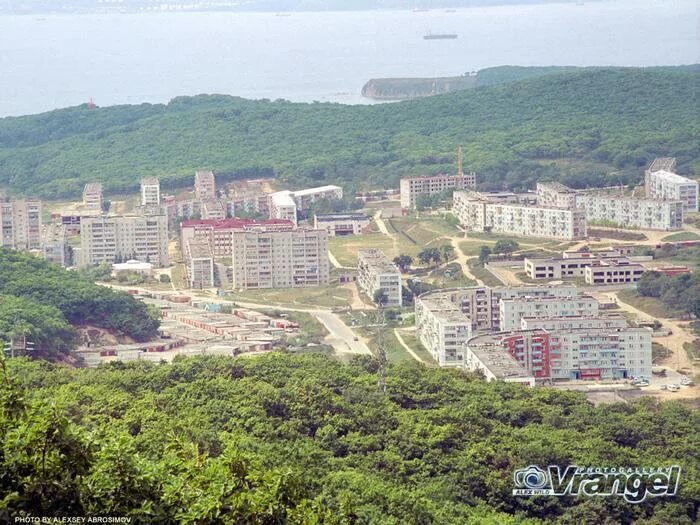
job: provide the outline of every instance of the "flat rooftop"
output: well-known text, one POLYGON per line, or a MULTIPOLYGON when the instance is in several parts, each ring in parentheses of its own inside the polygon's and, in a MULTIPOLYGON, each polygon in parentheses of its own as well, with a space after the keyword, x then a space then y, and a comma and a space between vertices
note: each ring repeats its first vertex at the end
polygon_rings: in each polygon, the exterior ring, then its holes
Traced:
POLYGON ((89 183, 86 183, 84 187, 84 193, 101 193, 103 189, 102 184, 98 182, 93 182, 89 183))
POLYGON ((141 184, 144 185, 159 185, 159 181, 157 178, 153 177, 146 177, 142 179, 141 180, 141 184))
POLYGON ((428 297, 422 300, 424 306, 436 317, 448 322, 471 324, 470 318, 465 314, 452 301, 444 297, 428 297))
POLYGON ((195 239, 190 239, 188 242, 188 246, 189 256, 194 259, 195 258, 212 258, 212 254, 211 249, 208 242, 203 240, 195 239))
POLYGON ((477 344, 473 345, 468 342, 468 350, 496 377, 500 379, 523 378, 529 378, 533 375, 525 368, 499 344, 477 344))
POLYGON ((316 214, 315 216, 316 220, 323 221, 355 220, 362 221, 371 219, 368 215, 360 213, 337 213, 333 214, 316 214))
POLYGON ((334 185, 326 185, 321 187, 309 188, 295 191, 291 192, 296 196, 304 196, 327 192, 334 191, 342 190, 342 188, 338 186, 334 185))
POLYGON ((372 268, 377 273, 399 273, 398 269, 387 257, 381 250, 375 249, 358 250, 358 257, 359 261, 372 268))
POLYGON ((559 182, 553 181, 545 182, 537 183, 537 186, 545 187, 551 189, 560 193, 576 193, 576 190, 570 188, 559 182))
POLYGON ((669 182, 685 184, 698 184, 698 181, 677 174, 670 171, 664 170, 658 170, 653 172, 654 176, 660 178, 669 182))

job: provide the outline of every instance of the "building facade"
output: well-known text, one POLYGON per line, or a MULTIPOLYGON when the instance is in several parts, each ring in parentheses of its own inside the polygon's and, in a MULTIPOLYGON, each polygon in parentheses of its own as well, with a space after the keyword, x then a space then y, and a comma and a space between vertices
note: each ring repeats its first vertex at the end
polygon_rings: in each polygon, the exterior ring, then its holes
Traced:
POLYGON ((5 202, 0 201, 0 246, 18 250, 30 250, 41 249, 42 207, 41 200, 12 200, 5 202))
POLYGON ((328 284, 330 279, 327 234, 325 230, 308 230, 298 229, 285 231, 264 230, 233 231, 232 236, 232 264, 233 274, 232 287, 242 289, 314 287, 328 284))
POLYGON ((427 295, 429 296, 415 298, 416 325, 417 335, 422 344, 431 354, 440 366, 455 367, 460 367, 464 365, 465 355, 464 357, 465 344, 472 335, 472 323, 470 318, 453 302, 445 297, 427 295))
POLYGON ((516 330, 520 328, 522 318, 544 318, 577 316, 582 317, 593 317, 599 314, 599 303, 595 298, 583 295, 571 298, 553 297, 531 297, 525 296, 501 299, 499 303, 500 330, 516 330))
POLYGON ((662 230, 678 230, 682 228, 684 213, 684 203, 680 200, 664 200, 656 198, 647 198, 643 199, 596 193, 580 193, 577 198, 578 205, 586 211, 587 221, 603 221, 612 223, 620 227, 662 230))
POLYGON ((189 240, 194 238, 205 241, 209 244, 213 257, 224 257, 231 256, 233 252, 233 233, 240 231, 290 231, 294 229, 294 224, 285 220, 272 220, 258 221, 246 219, 232 218, 221 220, 210 220, 204 219, 184 221, 181 225, 181 247, 186 247, 189 240))
POLYGON ((285 190, 272 193, 268 195, 268 201, 269 215, 271 219, 282 219, 292 221, 296 226, 298 214, 307 211, 313 203, 319 200, 324 199, 334 200, 343 198, 343 191, 341 187, 333 185, 324 186, 293 191, 285 190))
POLYGON ((141 206, 160 206, 160 184, 158 178, 149 177, 141 180, 140 184, 141 206))
POLYGON ((96 265, 102 263, 111 264, 132 259, 153 264, 156 268, 168 266, 168 231, 167 218, 164 214, 151 216, 114 216, 84 217, 81 222, 81 249, 83 265, 96 265))
POLYGON ((554 257, 550 258, 525 258, 523 262, 525 273, 532 279, 561 279, 586 278, 586 268, 593 266, 604 266, 607 264, 630 265, 640 266, 627 258, 614 255, 599 254, 595 257, 588 253, 581 253, 576 256, 571 255, 561 258, 554 257))
POLYGON ((585 268, 585 283, 593 285, 618 284, 629 284, 638 282, 646 270, 646 268, 640 264, 632 262, 628 260, 616 259, 610 260, 600 260, 585 268))
POLYGON ((197 170, 195 174, 194 186, 196 198, 201 201, 205 200, 216 199, 217 197, 215 176, 213 172, 209 170, 197 170))
POLYGON ((577 192, 574 190, 558 182, 547 182, 541 183, 539 182, 536 184, 537 206, 566 209, 573 209, 578 207, 577 202, 577 192))
POLYGON ((385 306, 392 307, 398 307, 402 306, 402 282, 400 273, 398 269, 386 256, 382 251, 375 249, 358 250, 358 273, 357 282, 359 287, 366 293, 369 298, 374 299, 374 295, 378 290, 382 290, 386 296, 386 301, 385 306))
POLYGON ((101 183, 88 183, 84 186, 83 195, 83 209, 102 211, 104 205, 103 188, 101 183))
POLYGON ((505 202, 494 202, 487 197, 473 192, 466 192, 456 191, 453 197, 453 212, 467 230, 511 234, 526 236, 571 240, 584 239, 587 235, 585 211, 577 209, 568 209, 552 208, 505 202))
POLYGON ((211 288, 215 286, 214 261, 209 243, 205 240, 192 238, 188 240, 185 252, 187 279, 189 287, 197 289, 211 288))
POLYGON ((400 200, 402 209, 415 209, 417 198, 421 195, 432 195, 441 193, 450 190, 456 190, 473 189, 476 185, 476 172, 471 172, 467 174, 460 174, 454 175, 442 174, 431 176, 408 177, 400 179, 400 200))
POLYGON ((364 214, 356 213, 338 213, 334 214, 318 214, 314 215, 314 229, 325 229, 328 233, 330 237, 350 235, 360 235, 368 229, 371 221, 370 217, 364 214))

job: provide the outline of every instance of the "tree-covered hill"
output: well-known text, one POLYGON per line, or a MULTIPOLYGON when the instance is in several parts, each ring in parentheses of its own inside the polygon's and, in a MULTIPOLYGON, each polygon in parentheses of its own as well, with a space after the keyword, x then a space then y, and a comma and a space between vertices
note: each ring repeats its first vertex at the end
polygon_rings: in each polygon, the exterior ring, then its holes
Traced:
POLYGON ((86 107, 70 108, 40 115, 0 119, 0 186, 48 197, 77 197, 85 181, 101 180, 109 191, 133 191, 142 175, 157 175, 170 186, 191 184, 194 169, 212 168, 224 177, 275 175, 296 185, 338 182, 347 185, 395 186, 402 175, 455 171, 456 148, 463 145, 466 168, 477 170, 485 187, 530 187, 537 178, 557 178, 575 186, 639 180, 642 166, 658 155, 678 156, 681 173, 700 174, 698 122, 700 74, 696 68, 653 70, 617 68, 564 73, 407 102, 369 106, 345 106, 337 104, 300 104, 281 101, 253 101, 225 96, 178 97, 166 105, 119 106, 91 110, 86 107))
POLYGON ((159 321, 149 311, 145 305, 124 292, 119 292, 97 285, 75 272, 68 271, 61 267, 24 253, 0 248, 0 341, 24 335, 34 341, 43 356, 51 358, 58 352, 67 352, 75 341, 75 334, 71 326, 94 326, 144 342, 157 336, 159 321))
POLYGON ((25 512, 37 516, 130 516, 135 523, 356 524, 399 525, 424 524, 615 524, 682 525, 697 522, 699 495, 700 415, 676 402, 659 403, 651 399, 594 408, 581 394, 551 389, 530 389, 507 383, 491 383, 453 371, 403 365, 388 368, 386 395, 377 389, 376 361, 363 357, 346 366, 323 356, 274 354, 258 358, 189 358, 167 365, 117 363, 94 370, 78 370, 25 360, 0 361, 0 522, 12 523, 25 512), (626 503, 621 497, 517 497, 512 494, 514 468, 547 464, 611 467, 645 467, 682 466, 679 494, 671 498, 648 498, 640 504, 626 503))

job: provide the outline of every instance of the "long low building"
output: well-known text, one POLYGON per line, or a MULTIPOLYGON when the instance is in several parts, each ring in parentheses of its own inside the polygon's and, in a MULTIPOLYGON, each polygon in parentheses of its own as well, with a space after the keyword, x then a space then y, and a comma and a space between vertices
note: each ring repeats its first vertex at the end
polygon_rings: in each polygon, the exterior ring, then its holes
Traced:
POLYGON ((586 239, 587 231, 585 211, 577 209, 565 209, 507 202, 495 202, 486 195, 473 192, 456 191, 453 197, 453 212, 465 229, 474 231, 510 234, 525 236, 570 240, 586 239))
POLYGON ((638 282, 647 269, 640 264, 626 260, 616 259, 611 260, 601 260, 592 265, 585 268, 585 283, 593 285, 620 284, 629 284, 638 282))
MULTIPOLYGON (((620 268, 624 271, 617 276, 623 280, 609 282, 624 283, 633 283, 638 281, 644 271, 644 267, 638 263, 626 257, 602 254, 592 257, 582 252, 579 256, 570 255, 566 257, 538 258, 525 258, 523 262, 525 273, 532 279, 561 279, 584 278, 588 284, 610 284, 606 282, 597 282, 591 275, 599 273, 595 270, 589 273, 587 268, 620 268)), ((615 274, 613 269, 610 276, 615 274)))
POLYGON ((318 214, 314 215, 314 229, 325 229, 330 237, 350 235, 360 235, 366 232, 369 227, 371 219, 367 215, 360 213, 336 213, 332 214, 318 214))

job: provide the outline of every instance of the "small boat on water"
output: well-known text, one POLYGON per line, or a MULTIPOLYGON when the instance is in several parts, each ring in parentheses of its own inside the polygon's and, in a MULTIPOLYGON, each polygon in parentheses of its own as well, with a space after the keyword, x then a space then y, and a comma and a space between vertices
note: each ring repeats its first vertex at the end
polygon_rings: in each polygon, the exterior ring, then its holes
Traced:
POLYGON ((427 34, 422 37, 426 40, 430 40, 449 39, 457 39, 459 35, 455 34, 446 33, 440 34, 438 33, 436 34, 429 32, 427 34))

